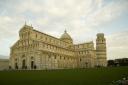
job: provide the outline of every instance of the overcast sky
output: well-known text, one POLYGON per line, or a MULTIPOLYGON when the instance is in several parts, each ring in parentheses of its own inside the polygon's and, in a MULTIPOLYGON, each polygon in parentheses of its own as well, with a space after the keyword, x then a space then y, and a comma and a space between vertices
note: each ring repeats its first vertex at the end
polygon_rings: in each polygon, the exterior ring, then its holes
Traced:
POLYGON ((45 33, 47 33, 54 36, 59 38, 63 33, 65 29, 66 29, 69 34, 70 34, 74 41, 74 43, 78 43, 87 42, 93 40, 95 43, 96 35, 97 33, 102 32, 104 33, 107 41, 107 59, 112 59, 119 58, 128 57, 128 0, 0 0, 0 55, 10 56, 10 48, 18 39, 19 38, 18 33, 19 31, 26 21, 28 25, 32 25, 36 29, 45 33))

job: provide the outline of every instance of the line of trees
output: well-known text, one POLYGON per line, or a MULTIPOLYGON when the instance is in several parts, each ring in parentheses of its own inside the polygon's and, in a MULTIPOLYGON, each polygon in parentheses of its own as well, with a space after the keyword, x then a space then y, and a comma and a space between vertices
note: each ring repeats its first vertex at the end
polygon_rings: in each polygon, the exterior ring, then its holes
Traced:
POLYGON ((109 60, 108 61, 108 66, 128 66, 128 58, 119 58, 121 59, 109 60))

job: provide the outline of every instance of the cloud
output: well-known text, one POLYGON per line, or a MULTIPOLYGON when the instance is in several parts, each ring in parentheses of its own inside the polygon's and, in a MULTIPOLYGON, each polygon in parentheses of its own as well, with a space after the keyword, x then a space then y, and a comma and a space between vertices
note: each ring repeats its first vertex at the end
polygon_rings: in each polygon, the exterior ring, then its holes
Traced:
POLYGON ((123 57, 121 58, 126 57, 128 57, 128 31, 123 31, 121 32, 115 33, 111 35, 107 36, 107 40, 108 54, 108 59, 120 58, 123 57))
POLYGON ((122 1, 120 0, 116 2, 112 2, 108 4, 107 4, 104 6, 101 5, 104 3, 103 0, 98 0, 98 2, 96 2, 100 5, 98 5, 98 9, 94 9, 97 10, 93 12, 95 13, 91 13, 88 17, 87 19, 88 21, 87 25, 88 24, 91 26, 95 26, 93 27, 99 26, 105 24, 109 22, 109 23, 120 17, 122 13, 126 10, 127 10, 128 4, 128 2, 126 0, 122 1), (89 24, 90 23, 92 24, 89 24))

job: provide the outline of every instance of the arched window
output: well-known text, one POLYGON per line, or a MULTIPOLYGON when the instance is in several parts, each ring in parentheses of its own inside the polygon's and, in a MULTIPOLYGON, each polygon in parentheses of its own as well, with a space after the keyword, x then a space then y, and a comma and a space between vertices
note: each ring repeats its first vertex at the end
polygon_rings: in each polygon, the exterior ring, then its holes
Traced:
POLYGON ((80 59, 80 63, 82 61, 81 57, 80 59))
POLYGON ((18 65, 19 64, 15 63, 15 69, 18 69, 18 65))
POLYGON ((34 61, 31 61, 31 69, 34 69, 34 61))
POLYGON ((105 40, 102 40, 102 44, 104 41, 105 40))
POLYGON ((35 58, 31 57, 32 60, 35 58))
POLYGON ((22 61, 22 69, 26 69, 26 63, 25 59, 23 60, 22 61))
POLYGON ((22 55, 22 58, 26 57, 24 56, 26 55, 22 55))
POLYGON ((56 59, 56 56, 54 56, 54 59, 56 59))
POLYGON ((37 35, 36 33, 36 37, 37 39, 37 35))

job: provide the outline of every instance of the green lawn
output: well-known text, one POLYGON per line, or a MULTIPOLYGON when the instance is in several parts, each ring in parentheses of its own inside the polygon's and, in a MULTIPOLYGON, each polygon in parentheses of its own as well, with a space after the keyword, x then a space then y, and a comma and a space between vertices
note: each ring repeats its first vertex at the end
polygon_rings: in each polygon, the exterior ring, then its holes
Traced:
POLYGON ((0 85, 110 85, 110 84, 113 80, 117 80, 122 79, 123 75, 128 75, 128 67, 114 67, 112 68, 99 68, 83 69, 74 69, 60 70, 56 70, 34 71, 0 71, 0 85))

